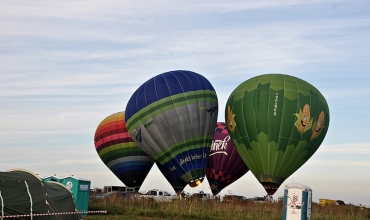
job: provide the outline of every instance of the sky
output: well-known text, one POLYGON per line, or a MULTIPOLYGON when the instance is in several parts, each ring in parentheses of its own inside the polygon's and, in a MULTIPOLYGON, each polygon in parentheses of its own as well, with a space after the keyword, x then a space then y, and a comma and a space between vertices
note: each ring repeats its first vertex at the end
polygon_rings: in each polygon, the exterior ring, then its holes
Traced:
MULTIPOLYGON (((299 183, 311 187, 313 191, 313 201, 318 202, 319 198, 340 199, 347 203, 370 205, 370 97, 370 40, 370 2, 366 0, 301 0, 261 1, 215 0, 209 1, 179 0, 175 1, 165 0, 152 1, 114 0, 99 1, 95 0, 33 0, 1 0, 0 12, 0 171, 18 168, 26 169, 43 176, 55 175, 62 177, 71 175, 91 180, 91 188, 123 184, 101 161, 94 147, 94 133, 99 123, 107 116, 125 110, 127 102, 135 90, 147 80, 161 73, 173 70, 188 70, 196 72, 207 78, 216 90, 220 107, 217 121, 224 121, 224 107, 231 92, 242 82, 257 75, 272 73, 288 74, 302 79, 317 87, 328 101, 330 112, 330 123, 326 137, 318 150, 306 163, 287 179, 273 197, 283 196, 284 184, 299 183)), ((247 173, 220 193, 243 195, 249 198, 267 194, 252 173, 247 173)), ((155 188, 175 192, 154 165, 140 189, 146 191, 155 188)), ((202 185, 195 188, 186 187, 185 191, 192 193, 200 191, 211 192, 205 180, 202 185)))

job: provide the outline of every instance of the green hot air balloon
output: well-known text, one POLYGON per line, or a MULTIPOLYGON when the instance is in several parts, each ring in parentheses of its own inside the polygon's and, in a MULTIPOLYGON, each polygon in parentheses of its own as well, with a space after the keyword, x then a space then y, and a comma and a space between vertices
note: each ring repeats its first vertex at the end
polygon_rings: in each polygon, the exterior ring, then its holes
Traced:
POLYGON ((282 183, 308 160, 315 152, 322 142, 327 132, 329 124, 329 110, 327 102, 321 93, 313 86, 307 82, 298 78, 292 76, 280 74, 266 74, 251 78, 240 84, 231 94, 227 102, 226 107, 225 114, 228 130, 237 150, 250 170, 264 187, 266 191, 269 195, 273 195, 282 183))

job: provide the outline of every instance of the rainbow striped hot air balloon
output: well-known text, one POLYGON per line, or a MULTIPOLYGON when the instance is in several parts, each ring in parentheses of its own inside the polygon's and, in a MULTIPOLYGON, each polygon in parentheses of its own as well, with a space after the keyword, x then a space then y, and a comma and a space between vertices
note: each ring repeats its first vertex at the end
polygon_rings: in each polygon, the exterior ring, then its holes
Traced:
POLYGON ((103 162, 127 187, 134 187, 138 191, 154 163, 153 159, 149 156, 140 148, 137 145, 130 136, 127 130, 125 120, 124 121, 125 113, 123 112, 118 112, 107 117, 99 124, 96 130, 94 138, 96 151, 103 162))
POLYGON ((180 177, 192 187, 199 185, 204 179, 207 162, 215 126, 217 121, 218 107, 218 101, 216 93, 210 82, 206 78, 199 74, 190 71, 181 70, 163 73, 150 79, 138 88, 131 97, 126 107, 126 119, 129 132, 137 144, 156 161, 180 177))

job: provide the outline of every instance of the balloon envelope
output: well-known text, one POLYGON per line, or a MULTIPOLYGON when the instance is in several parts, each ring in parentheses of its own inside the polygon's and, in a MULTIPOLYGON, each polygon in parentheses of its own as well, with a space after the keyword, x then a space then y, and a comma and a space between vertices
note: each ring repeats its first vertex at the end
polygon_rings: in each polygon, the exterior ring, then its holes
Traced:
POLYGON ((208 161, 206 172, 206 176, 212 191, 213 195, 217 195, 220 191, 244 175, 249 170, 237 151, 229 135, 228 131, 224 122, 218 122, 216 126, 208 161))
POLYGON ((178 176, 172 171, 168 169, 159 163, 156 163, 157 166, 163 175, 173 188, 178 196, 179 195, 180 195, 185 187, 186 187, 187 183, 182 179, 178 176))
POLYGON ((225 113, 229 133, 239 153, 248 167, 265 189, 268 194, 272 195, 284 181, 308 160, 315 152, 322 142, 327 132, 329 124, 329 109, 326 101, 322 94, 313 86, 305 81, 296 77, 280 74, 267 74, 254 77, 240 84, 231 94, 227 102, 225 113))
POLYGON ((137 144, 157 162, 172 171, 190 185, 195 186, 199 184, 204 178, 208 157, 218 113, 218 102, 216 93, 210 82, 206 78, 199 74, 189 71, 179 70, 160 74, 150 79, 138 88, 131 97, 126 107, 126 119, 129 132, 137 144))
POLYGON ((99 124, 96 130, 94 139, 96 151, 106 166, 128 187, 134 187, 137 191, 139 189, 154 163, 153 159, 146 154, 132 139, 128 133, 124 119, 124 112, 118 112, 107 117, 99 124))

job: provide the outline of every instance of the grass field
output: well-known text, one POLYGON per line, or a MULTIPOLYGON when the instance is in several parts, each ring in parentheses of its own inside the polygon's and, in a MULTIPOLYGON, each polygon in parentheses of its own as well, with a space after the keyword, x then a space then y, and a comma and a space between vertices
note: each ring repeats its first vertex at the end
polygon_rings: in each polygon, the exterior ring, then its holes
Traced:
MULTIPOLYGON (((87 220, 153 220, 176 219, 219 220, 249 219, 258 220, 282 220, 283 206, 282 202, 265 202, 261 203, 250 201, 236 201, 222 202, 211 200, 203 202, 195 200, 175 200, 171 202, 164 203, 160 203, 150 200, 138 200, 115 198, 107 199, 90 199, 89 206, 90 211, 106 210, 108 214, 91 214, 83 218, 87 220)), ((323 206, 313 203, 312 208, 312 220, 361 220, 370 219, 370 210, 366 208, 362 208, 352 205, 336 206, 338 205, 323 206)))

